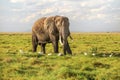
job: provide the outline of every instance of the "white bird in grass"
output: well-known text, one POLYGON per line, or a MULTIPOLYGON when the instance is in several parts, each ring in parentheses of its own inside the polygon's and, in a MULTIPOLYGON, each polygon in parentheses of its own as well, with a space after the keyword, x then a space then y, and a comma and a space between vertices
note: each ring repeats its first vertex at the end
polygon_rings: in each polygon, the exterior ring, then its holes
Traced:
POLYGON ((112 53, 108 56, 111 57, 112 57, 113 54, 112 53))
POLYGON ((89 53, 84 52, 84 55, 87 55, 89 53))
POLYGON ((50 56, 53 54, 51 53, 47 54, 50 56))
POLYGON ((19 51, 22 55, 24 53, 23 50, 20 49, 19 51))
POLYGON ((61 53, 59 53, 58 56, 63 56, 63 54, 61 53))
POLYGON ((43 52, 38 52, 39 55, 44 55, 43 52))
POLYGON ((95 56, 97 54, 94 53, 91 55, 95 56))
POLYGON ((106 54, 103 54, 103 57, 106 57, 106 54))

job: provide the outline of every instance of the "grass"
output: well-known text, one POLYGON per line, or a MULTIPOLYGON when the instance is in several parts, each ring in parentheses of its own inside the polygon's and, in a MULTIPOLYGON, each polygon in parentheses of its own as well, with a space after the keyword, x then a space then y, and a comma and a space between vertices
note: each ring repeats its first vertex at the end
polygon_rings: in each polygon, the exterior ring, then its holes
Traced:
MULTIPOLYGON (((23 34, 14 33, 16 34, 8 33, 1 33, 0 36, 0 80, 120 80, 120 33, 80 33, 78 34, 74 33, 72 34, 74 41, 69 40, 70 45, 73 52, 73 56, 68 55, 64 56, 57 56, 57 54, 54 54, 53 52, 52 44, 47 44, 46 48, 47 52, 48 53, 45 55, 40 55, 37 53, 40 51, 40 47, 38 47, 38 52, 32 54, 31 35, 32 34, 27 34, 21 33, 23 34), (53 55, 49 56, 47 54, 49 54, 49 53, 53 53, 53 55), (24 51, 22 52, 22 54, 20 50, 24 51)), ((59 46, 60 52, 62 52, 62 46, 59 46)))

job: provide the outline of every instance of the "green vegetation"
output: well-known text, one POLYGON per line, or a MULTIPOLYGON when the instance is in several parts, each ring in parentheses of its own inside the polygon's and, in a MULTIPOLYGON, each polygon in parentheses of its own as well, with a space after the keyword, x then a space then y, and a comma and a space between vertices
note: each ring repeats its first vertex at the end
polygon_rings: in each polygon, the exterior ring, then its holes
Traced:
MULTIPOLYGON (((13 34, 1 33, 0 36, 0 80, 120 80, 120 33, 74 33, 72 34, 74 41, 69 40, 70 45, 73 52, 73 56, 68 55, 64 56, 57 56, 53 51, 52 44, 47 44, 46 49, 47 53, 47 54, 44 55, 40 55, 37 53, 40 51, 40 47, 38 47, 38 52, 32 54, 31 35, 32 34, 13 34), (46 55, 52 53, 54 54, 52 55, 46 55)), ((62 46, 58 46, 60 47, 59 49, 61 53, 62 51, 62 46)))

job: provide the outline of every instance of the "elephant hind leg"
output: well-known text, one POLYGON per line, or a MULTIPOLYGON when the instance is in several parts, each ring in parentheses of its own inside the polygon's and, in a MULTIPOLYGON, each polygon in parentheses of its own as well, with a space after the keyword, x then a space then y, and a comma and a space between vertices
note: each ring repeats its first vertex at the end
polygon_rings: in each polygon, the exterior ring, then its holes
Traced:
POLYGON ((33 50, 31 51, 36 52, 37 48, 38 42, 37 36, 34 34, 32 34, 32 44, 33 50))
POLYGON ((42 51, 45 55, 46 51, 45 48, 46 44, 44 43, 43 45, 41 42, 41 53, 42 51))

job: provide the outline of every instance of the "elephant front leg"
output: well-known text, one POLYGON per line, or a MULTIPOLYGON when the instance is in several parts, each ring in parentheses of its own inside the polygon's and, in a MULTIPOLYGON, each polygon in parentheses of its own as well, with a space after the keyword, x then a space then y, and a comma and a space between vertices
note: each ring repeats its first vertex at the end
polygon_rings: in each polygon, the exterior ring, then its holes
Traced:
POLYGON ((71 51, 68 41, 67 43, 67 49, 66 49, 68 53, 72 55, 72 51, 71 51))
POLYGON ((31 51, 36 52, 37 48, 37 44, 33 44, 33 50, 31 51))
POLYGON ((63 51, 64 55, 66 55, 66 51, 67 47, 66 44, 67 46, 66 42, 64 42, 63 47, 63 51))
POLYGON ((45 46, 47 44, 41 44, 41 52, 43 52, 45 54, 46 53, 45 46))
POLYGON ((58 41, 53 41, 53 43, 54 53, 58 53, 59 52, 58 49, 58 41))

